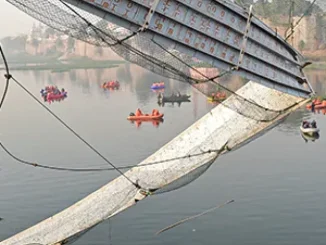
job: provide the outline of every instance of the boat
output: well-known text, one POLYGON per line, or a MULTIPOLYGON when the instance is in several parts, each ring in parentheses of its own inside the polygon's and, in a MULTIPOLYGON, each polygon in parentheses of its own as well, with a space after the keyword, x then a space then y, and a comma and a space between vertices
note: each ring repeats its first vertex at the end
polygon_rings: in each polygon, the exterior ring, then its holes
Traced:
POLYGON ((158 102, 163 104, 164 103, 173 103, 186 102, 190 102, 189 98, 192 96, 184 94, 183 95, 179 94, 179 96, 174 94, 173 94, 170 96, 164 96, 163 93, 160 93, 158 96, 158 102))
POLYGON ((157 89, 161 89, 165 88, 165 86, 164 82, 159 82, 161 83, 153 83, 151 87, 151 89, 156 90, 157 89))
POLYGON ((53 86, 46 86, 45 88, 40 91, 42 98, 43 96, 44 101, 57 101, 62 100, 67 97, 67 92, 62 88, 60 91, 57 87, 53 86))
POLYGON ((108 81, 110 82, 105 82, 102 84, 102 88, 107 89, 119 89, 120 85, 121 84, 117 81, 108 81))
POLYGON ((315 99, 312 101, 313 102, 307 105, 306 106, 307 109, 311 109, 312 107, 312 103, 314 103, 315 107, 316 110, 316 106, 321 104, 325 101, 322 101, 318 99, 315 99))
POLYGON ((138 128, 143 124, 141 123, 153 123, 151 124, 155 127, 159 127, 160 124, 164 122, 164 119, 162 118, 158 118, 160 119, 156 119, 140 120, 138 119, 134 120, 130 120, 131 123, 136 125, 137 129, 138 128))
POLYGON ((212 96, 208 97, 207 100, 213 102, 213 101, 216 102, 214 101, 220 102, 226 99, 227 95, 226 97, 226 93, 222 92, 217 92, 215 95, 213 92, 212 96))
MULTIPOLYGON (((215 67, 250 80, 228 96, 222 105, 218 105, 191 126, 137 165, 77 203, 39 223, 0 242, 0 245, 41 244, 66 244, 74 241, 89 230, 105 220, 113 217, 153 195, 178 189, 195 180, 207 170, 220 155, 229 153, 253 141, 281 123, 288 115, 307 103, 314 92, 303 68, 310 64, 302 55, 287 42, 293 31, 286 38, 282 38, 277 31, 269 27, 253 13, 253 4, 248 9, 229 1, 199 1, 188 1, 179 8, 180 1, 174 0, 162 5, 162 1, 140 1, 130 0, 130 5, 123 1, 116 1, 113 7, 106 1, 82 0, 61 0, 59 4, 65 4, 66 8, 58 7, 49 0, 28 1, 22 0, 7 0, 30 15, 50 26, 60 26, 71 36, 89 42, 105 43, 124 59, 165 77, 197 84, 189 75, 189 67, 202 76, 192 65, 194 58, 209 63, 215 67), (121 39, 105 33, 111 31, 109 25, 97 26, 93 25, 93 16, 125 28, 130 31, 121 39), (206 27, 218 26, 221 33, 228 33, 230 37, 236 37, 239 45, 235 45, 235 40, 203 30, 199 23, 199 18, 208 18, 206 27), (189 38, 177 38, 178 30, 188 34, 189 38), (199 16, 190 27, 188 16, 199 16), (191 54, 192 61, 183 60, 182 54, 191 54), (43 18, 49 10, 54 13, 52 18, 43 18), (199 46, 198 37, 202 37, 203 44, 199 46), (100 31, 88 33, 87 28, 100 31), (175 12, 179 12, 179 18, 175 18, 175 12), (68 5, 76 6, 77 11, 68 5), (85 11, 90 14, 78 14, 85 11), (40 4, 47 8, 39 8, 40 4)), ((212 95, 204 89, 216 83, 208 76, 204 86, 198 86, 200 91, 207 96, 212 95)))
POLYGON ((317 128, 308 127, 310 128, 304 128, 301 124, 300 128, 301 132, 305 134, 312 135, 318 133, 319 133, 319 129, 317 128))
POLYGON ((51 93, 47 94, 47 98, 46 96, 47 101, 54 100, 59 100, 63 99, 67 97, 67 92, 63 92, 58 94, 51 93))
POLYGON ((318 139, 319 139, 320 136, 319 133, 311 134, 313 135, 306 134, 302 132, 301 131, 301 135, 305 142, 311 141, 313 142, 318 139))
POLYGON ((131 115, 126 118, 129 120, 139 120, 143 121, 147 120, 151 121, 149 120, 159 120, 163 118, 164 114, 163 113, 157 114, 159 115, 154 115, 146 114, 139 116, 137 116, 132 113, 131 114, 131 115))
POLYGON ((314 109, 317 110, 321 109, 325 109, 326 107, 326 100, 323 101, 319 104, 315 105, 314 109))

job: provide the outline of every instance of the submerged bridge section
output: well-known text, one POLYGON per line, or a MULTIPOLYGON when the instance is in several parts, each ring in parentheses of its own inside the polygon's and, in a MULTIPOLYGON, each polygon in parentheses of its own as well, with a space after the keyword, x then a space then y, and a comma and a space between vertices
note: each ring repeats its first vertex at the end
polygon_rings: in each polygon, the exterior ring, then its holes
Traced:
POLYGON ((206 0, 61 0, 83 10, 134 32, 142 30, 139 34, 165 47, 184 53, 208 63, 215 67, 231 71, 236 74, 269 87, 295 96, 306 97, 313 91, 302 71, 304 65, 302 56, 279 36, 276 31, 272 30, 252 14, 251 9, 246 10, 228 1, 206 0))

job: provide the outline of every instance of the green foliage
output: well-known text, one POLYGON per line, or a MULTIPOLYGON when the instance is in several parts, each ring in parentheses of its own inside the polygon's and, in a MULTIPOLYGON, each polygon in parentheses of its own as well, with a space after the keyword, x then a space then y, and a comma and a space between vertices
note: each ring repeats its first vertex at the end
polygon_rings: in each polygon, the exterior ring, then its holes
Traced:
POLYGON ((321 8, 317 5, 315 5, 309 10, 308 10, 311 4, 312 3, 308 0, 274 0, 270 1, 264 0, 258 0, 254 5, 254 9, 257 14, 263 17, 268 18, 272 18, 270 17, 276 18, 276 16, 289 16, 290 11, 292 3, 292 1, 294 2, 294 6, 293 13, 294 16, 302 16, 303 14, 307 16, 318 13, 322 13, 323 12, 321 8))
POLYGON ((64 48, 63 47, 64 45, 62 40, 59 38, 58 37, 55 44, 57 48, 58 49, 64 48))
POLYGON ((67 47, 69 50, 73 50, 75 45, 75 39, 70 36, 69 37, 67 43, 67 47))
POLYGON ((54 29, 49 27, 47 28, 46 28, 44 32, 44 36, 45 38, 49 38, 51 36, 55 35, 56 33, 54 29))
POLYGON ((101 57, 103 54, 103 48, 101 46, 97 46, 95 51, 97 52, 95 53, 101 57))

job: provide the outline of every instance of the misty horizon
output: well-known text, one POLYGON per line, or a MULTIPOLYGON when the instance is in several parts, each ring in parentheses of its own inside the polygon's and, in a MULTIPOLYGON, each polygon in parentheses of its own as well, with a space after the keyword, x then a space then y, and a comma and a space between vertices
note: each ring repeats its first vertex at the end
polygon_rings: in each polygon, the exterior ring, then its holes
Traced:
POLYGON ((33 25, 33 23, 38 24, 39 22, 9 3, 7 1, 1 0, 0 3, 0 38, 3 38, 7 36, 13 36, 21 34, 28 34, 30 31, 33 25))

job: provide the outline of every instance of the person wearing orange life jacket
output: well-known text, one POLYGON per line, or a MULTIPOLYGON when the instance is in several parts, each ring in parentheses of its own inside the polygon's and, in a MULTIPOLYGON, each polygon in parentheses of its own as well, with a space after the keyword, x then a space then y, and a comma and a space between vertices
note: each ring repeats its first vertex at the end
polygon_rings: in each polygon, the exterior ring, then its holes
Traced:
POLYGON ((152 116, 158 116, 159 115, 159 111, 157 109, 153 109, 152 114, 152 116))
POLYGON ((142 113, 140 109, 138 108, 136 111, 135 116, 142 116, 142 113))

